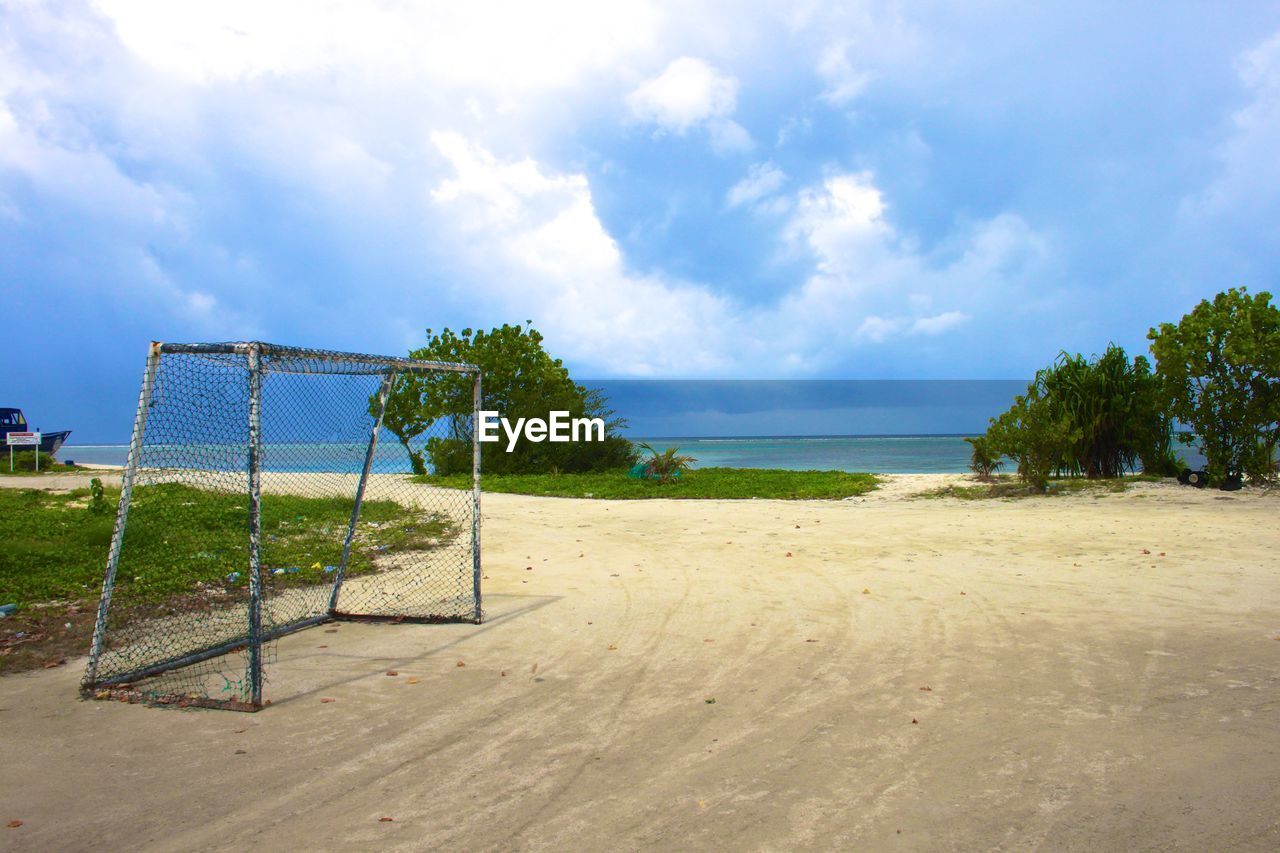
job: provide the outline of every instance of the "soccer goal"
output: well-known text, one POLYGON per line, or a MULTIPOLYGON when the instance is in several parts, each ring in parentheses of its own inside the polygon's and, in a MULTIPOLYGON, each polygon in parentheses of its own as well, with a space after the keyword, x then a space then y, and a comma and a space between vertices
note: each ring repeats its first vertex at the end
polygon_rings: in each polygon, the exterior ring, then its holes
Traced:
POLYGON ((211 344, 153 343, 149 349, 82 693, 88 697, 259 710, 280 637, 331 620, 481 622, 479 447, 476 426, 481 395, 481 373, 475 366, 297 348, 250 342, 211 344), (454 459, 454 468, 471 468, 454 489, 412 481, 410 456, 454 459), (432 402, 436 412, 414 411, 413 436, 395 435, 389 425, 409 434, 402 417, 387 414, 400 382, 432 402))

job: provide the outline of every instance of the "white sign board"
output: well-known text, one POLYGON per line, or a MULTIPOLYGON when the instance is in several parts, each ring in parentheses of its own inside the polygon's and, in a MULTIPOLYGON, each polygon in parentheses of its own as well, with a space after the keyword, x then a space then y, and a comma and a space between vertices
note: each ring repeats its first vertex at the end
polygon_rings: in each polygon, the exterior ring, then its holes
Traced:
POLYGON ((41 432, 8 432, 6 442, 10 449, 10 471, 13 471, 13 448, 16 446, 37 446, 35 467, 37 472, 39 471, 39 452, 38 448, 41 442, 42 436, 41 432))

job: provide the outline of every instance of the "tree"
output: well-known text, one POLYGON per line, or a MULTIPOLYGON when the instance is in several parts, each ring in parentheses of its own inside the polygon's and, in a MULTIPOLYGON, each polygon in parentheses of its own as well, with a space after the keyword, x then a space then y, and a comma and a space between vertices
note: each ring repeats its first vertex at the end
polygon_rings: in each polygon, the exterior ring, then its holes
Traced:
POLYGON ((1179 440, 1189 445, 1198 439, 1212 480, 1244 474, 1255 480, 1270 480, 1274 475, 1274 458, 1280 434, 1280 309, 1271 304, 1271 295, 1265 291, 1251 296, 1243 286, 1217 294, 1212 301, 1203 300, 1176 324, 1165 323, 1149 331, 1161 393, 1171 415, 1190 430, 1179 432, 1179 440))
POLYGON ((1146 471, 1167 476, 1177 473, 1177 463, 1172 459, 1170 423, 1162 408, 1156 382, 1147 359, 1140 355, 1130 361, 1124 349, 1110 343, 1103 354, 1090 359, 1062 352, 1051 366, 1038 372, 1034 383, 1039 397, 1047 400, 1056 413, 1066 418, 1075 437, 1071 445, 1063 449, 1063 469, 1058 473, 1095 478, 1117 477, 1140 466, 1146 471))
MULTIPOLYGON (((510 453, 505 442, 482 444, 482 469, 494 473, 602 470, 629 466, 637 456, 632 444, 616 432, 625 423, 614 416, 600 390, 575 385, 562 361, 551 357, 542 347, 543 336, 529 324, 514 324, 487 331, 466 329, 456 333, 445 327, 438 335, 428 328, 426 346, 409 352, 412 359, 473 364, 482 369, 482 410, 496 411, 514 424, 519 418, 549 418, 550 411, 566 411, 569 417, 603 418, 606 425, 604 441, 556 442, 519 441, 510 453)), ((471 436, 472 388, 469 376, 445 373, 401 376, 389 395, 384 423, 409 451, 415 473, 425 473, 428 464, 437 475, 471 470, 471 436), (433 428, 445 434, 432 436, 415 451, 414 441, 433 428)))
POLYGON ((1017 473, 1028 486, 1040 492, 1046 491, 1049 478, 1065 467, 1067 448, 1080 439, 1080 430, 1073 427, 1068 417, 1059 411, 1050 400, 1041 396, 1035 384, 1031 384, 1026 395, 1019 395, 1010 409, 991 421, 987 434, 990 444, 989 451, 996 457, 1006 455, 1018 461, 1017 473))
MULTIPOLYGON (((420 376, 416 374, 402 374, 397 377, 391 393, 388 397, 383 415, 383 425, 401 442, 409 457, 414 474, 426 474, 426 467, 422 450, 414 447, 412 442, 432 425, 434 419, 422 404, 421 398, 426 390, 420 376)), ((370 415, 377 416, 377 396, 370 400, 370 415)))
POLYGON ((975 473, 980 481, 990 481, 998 470, 1003 467, 1000 453, 996 451, 991 435, 984 435, 964 438, 972 447, 970 467, 975 473))
POLYGON ((638 446, 643 450, 648 452, 652 455, 644 464, 645 477, 656 478, 660 484, 666 484, 672 482, 680 476, 682 472, 689 470, 696 461, 694 457, 687 455, 679 455, 677 447, 670 447, 661 452, 647 443, 642 443, 638 446))
POLYGON ((1111 343, 1103 354, 1090 359, 1062 352, 1051 366, 1038 371, 1026 394, 1017 398, 1013 407, 992 422, 982 446, 974 442, 973 468, 981 475, 984 461, 999 459, 1001 453, 1017 459, 1022 478, 1040 489, 1052 474, 1094 478, 1117 477, 1140 466, 1146 471, 1168 476, 1177 473, 1177 462, 1172 453, 1170 419, 1163 410, 1157 384, 1146 358, 1139 356, 1130 361, 1123 349, 1111 343))

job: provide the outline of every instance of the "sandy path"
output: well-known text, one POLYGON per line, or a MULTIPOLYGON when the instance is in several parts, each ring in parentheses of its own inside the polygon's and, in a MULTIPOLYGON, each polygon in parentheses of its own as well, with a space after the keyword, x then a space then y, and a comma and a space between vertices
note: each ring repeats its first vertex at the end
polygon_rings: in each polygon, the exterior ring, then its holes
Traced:
POLYGON ((105 486, 119 488, 122 476, 118 467, 105 467, 77 466, 88 469, 83 473, 44 474, 37 476, 10 475, 4 471, 0 471, 0 488, 15 489, 29 489, 54 492, 66 492, 76 489, 87 488, 94 477, 100 478, 105 486))
POLYGON ((173 712, 74 699, 78 666, 0 679, 0 725, 6 745, 0 821, 25 820, 21 829, 0 829, 0 847, 32 849, 428 849, 1108 849, 1277 849, 1280 838, 1280 559, 1276 496, 1148 486, 1125 494, 1012 501, 900 500, 908 479, 875 498, 840 502, 602 502, 485 495, 486 625, 343 625, 330 635, 321 627, 284 639, 269 685, 274 705, 256 716, 212 711, 173 712))

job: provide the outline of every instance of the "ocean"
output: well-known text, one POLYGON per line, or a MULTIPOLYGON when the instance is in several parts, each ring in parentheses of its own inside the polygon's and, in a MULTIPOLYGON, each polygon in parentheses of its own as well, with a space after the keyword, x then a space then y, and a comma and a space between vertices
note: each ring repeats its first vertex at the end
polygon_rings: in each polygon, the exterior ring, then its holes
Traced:
MULTIPOLYGON (((960 435, 891 435, 887 436, 743 437, 630 437, 637 443, 646 442, 661 450, 673 445, 697 460, 695 467, 777 468, 791 470, 835 470, 880 473, 946 473, 967 471, 970 447, 960 435)), ((334 455, 342 457, 344 470, 358 470, 365 448, 354 445, 335 446, 291 444, 264 446, 264 466, 266 470, 308 472, 332 470, 334 455)), ((60 460, 80 463, 122 465, 126 463, 127 445, 66 446, 59 453, 60 460)), ((410 471, 407 456, 396 442, 381 442, 373 470, 378 473, 400 473, 410 471)), ((217 449, 202 444, 200 456, 203 465, 223 470, 242 467, 243 449, 229 446, 217 449)))
MULTIPOLYGON (((636 443, 648 442, 660 450, 673 446, 696 459, 695 467, 777 468, 791 470, 832 470, 879 473, 961 473, 967 471, 971 448, 963 439, 984 432, 991 417, 1005 411, 1027 384, 1021 380, 586 380, 581 384, 601 392, 616 415, 624 420, 620 432, 636 443)), ((278 441, 264 446, 264 470, 311 472, 338 470, 358 472, 364 460, 364 443, 309 444, 278 441)), ((333 407, 286 411, 266 435, 278 438, 314 435, 333 407)), ((64 461, 124 465, 128 447, 121 442, 64 446, 58 457, 64 461)), ((244 447, 202 444, 190 466, 242 471, 245 457, 244 447)), ((407 454, 395 439, 384 433, 372 469, 378 473, 409 472, 407 454)), ((1193 449, 1182 449, 1181 453, 1194 468, 1203 461, 1193 449)), ((197 426, 192 440, 200 441, 197 426)))
POLYGON ((664 438, 642 439, 660 451, 672 446, 697 459, 695 467, 773 468, 791 470, 831 470, 878 473, 954 473, 967 471, 971 448, 960 435, 893 435, 887 436, 757 437, 745 438, 664 438))

